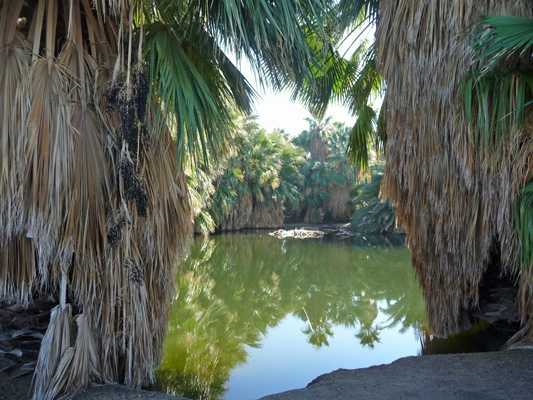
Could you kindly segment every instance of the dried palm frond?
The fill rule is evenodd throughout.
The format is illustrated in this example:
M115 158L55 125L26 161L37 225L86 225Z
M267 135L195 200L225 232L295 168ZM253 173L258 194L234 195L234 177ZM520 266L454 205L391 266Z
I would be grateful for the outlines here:
M6 245L0 248L0 278L0 298L7 302L17 302L25 306L29 304L32 298L33 292L38 271L35 259L36 257L31 239L25 238L15 238Z
M29 304L36 288L46 294L61 291L64 304L55 309L41 348L35 376L35 398L50 398L69 393L92 382L119 382L134 386L149 382L160 360L167 316L166 311L172 296L172 282L177 261L187 248L191 232L187 188L182 176L178 175L174 161L176 149L167 130L159 131L157 138L148 138L146 125L154 116L147 114L147 72L141 65L133 68L131 85L134 110L133 131L117 140L117 129L121 122L119 113L105 111L105 95L113 65L123 66L126 55L118 45L117 34L126 30L120 23L122 13L132 10L130 2L33 0L29 2L0 1L0 51L1 111L3 115L0 136L0 194L0 259L5 267L0 269L0 298ZM118 172L122 139L126 141L144 196L136 205L137 213L131 211L123 201ZM107 246L111 228L105 224L115 215L123 215L121 246ZM71 314L80 310L76 343L69 337ZM27 19L27 25L18 31L14 23L20 15ZM128 260L135 260L135 268L128 271L121 267ZM137 278L144 276L138 287L131 281L132 270ZM71 305L65 305L67 295Z
M77 391L88 386L91 383L98 383L102 381L100 373L100 363L98 347L94 337L93 329L86 314L78 314L75 319L77 324L77 334L74 346L67 350L58 369L57 377L54 382L55 396L59 393L67 393L66 399Z
M50 323L42 342L39 356L34 377L34 392L33 399L54 399L54 386L57 382L55 377L57 370L71 358L71 352L70 350L63 361L63 359L67 351L70 347L70 342L72 315L71 305L64 306L58 305L52 310L51 314Z
M4 245L13 238L21 234L25 227L25 216L23 211L21 182L25 148L28 138L19 132L26 132L28 125L27 117L30 107L30 87L28 78L30 74L30 54L31 48L26 39L16 34L9 43L0 42L0 99L0 227L0 245ZM5 5L2 9L2 19L7 16Z
M464 31L484 14L498 14L531 17L533 13L532 3L524 0L485 2L440 2L401 0L397 2L381 2L377 33L376 50L379 67L387 85L386 94L387 163L382 185L383 194L395 203L400 224L405 227L415 269L424 292L429 325L437 335L451 334L468 325L468 313L478 305L480 284L491 257L492 248L497 247L501 253L501 271L520 278L521 287L531 286L529 278L514 267L517 245L513 230L514 198L527 177L533 148L528 131L517 129L512 132L513 140L498 143L498 156L479 150L475 129L469 127L461 99L461 80L470 68L483 70L483 61L475 60L464 38ZM531 310L531 297L523 296L521 302L522 310Z

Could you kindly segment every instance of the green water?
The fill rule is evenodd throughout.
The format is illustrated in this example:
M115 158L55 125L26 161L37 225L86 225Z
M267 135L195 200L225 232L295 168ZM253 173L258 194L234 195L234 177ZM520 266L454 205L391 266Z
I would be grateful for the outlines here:
M389 362L401 357L420 354L422 329L425 325L424 303L410 264L410 255L407 249L384 238L282 240L260 233L212 236L209 240L196 239L190 257L178 273L177 292L171 313L163 360L153 389L196 399L256 399L268 394L302 387L319 375L340 368L357 368Z

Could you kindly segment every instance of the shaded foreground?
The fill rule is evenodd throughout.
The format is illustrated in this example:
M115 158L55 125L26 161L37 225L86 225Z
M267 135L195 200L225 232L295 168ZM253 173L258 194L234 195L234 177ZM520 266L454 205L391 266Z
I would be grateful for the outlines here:
M498 352L438 355L402 358L390 364L355 370L340 370L318 377L305 388L264 397L263 400L364 399L485 399L530 399L533 386L533 349L517 349ZM152 392L135 390L116 385L92 386L75 396L74 400L94 400L149 399L166 400L183 398ZM7 398L17 400L27 399L27 393L30 377L26 376L8 382L0 376L0 393Z

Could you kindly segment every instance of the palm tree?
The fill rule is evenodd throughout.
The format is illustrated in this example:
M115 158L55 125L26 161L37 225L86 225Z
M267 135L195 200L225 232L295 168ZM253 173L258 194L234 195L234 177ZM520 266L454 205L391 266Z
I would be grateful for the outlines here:
M302 131L292 142L302 147L307 153L307 160L302 164L300 169L302 176L300 187L304 200L301 206L305 222L317 223L322 222L324 215L328 220L341 221L346 221L350 216L351 207L347 204L350 200L350 191L356 176L356 171L350 163L346 153L346 144L350 135L349 128L345 128L343 123L331 123L331 117L322 120L316 119L308 119L310 129Z
M173 273L188 248L191 234L191 214L187 187L182 170L186 154L206 158L209 148L215 156L229 128L231 107L247 111L254 92L221 48L228 48L249 59L263 80L281 86L291 77L303 77L312 52L301 29L305 28L319 36L324 7L320 0L297 1L284 8L265 0L243 4L239 1L71 0L0 0L0 97L2 126L0 132L0 261L0 301L30 304L36 295L57 296L58 305L52 312L36 366L34 398L51 398L72 392L93 382L117 382L136 387L150 382L159 363L170 301L173 295Z
M239 230L243 228L263 227L279 227L283 222L283 206L289 209L295 208L302 195L298 192L299 175L297 166L302 158L299 148L290 143L286 134L279 131L268 133L257 124L256 117L239 116L236 120L235 124L238 128L230 140L233 150L224 161L224 171L213 181L216 188L210 199L210 211L213 218L221 230Z
M311 68L310 78L304 80L302 85L295 85L293 97L301 100L308 108L314 117L320 120L324 118L329 103L336 102L345 106L357 120L352 128L347 147L352 163L361 171L368 171L371 147L378 151L383 151L386 143L386 134L382 113L375 110L372 102L383 93L382 78L377 67L375 55L374 44L363 40L354 48L355 44L370 30L376 27L380 2L376 0L343 0L334 3L333 19L329 20L326 31L330 38L329 47L323 49L323 42L317 41L319 48L317 52L321 57L321 64L315 68ZM341 46L350 49L340 54ZM349 51L353 53L349 58L344 57ZM354 41L347 46L347 41Z
M477 134L477 147L496 158L504 145L508 146L510 141L521 141L525 130L526 135L531 132L531 106L533 99L533 66L530 61L533 47L533 19L498 15L484 15L474 25L470 40L470 44L477 60L483 60L487 63L480 69L472 68L463 80L463 92L466 116L468 121ZM529 172L522 180L526 184L514 193L515 199L514 223L518 242L517 252L520 260L520 274L527 279L532 279L533 247L532 231L530 222L533 218L533 185ZM515 337L524 335L526 340L533 340L533 322L530 321L527 327ZM528 307L522 306L523 320L527 319ZM523 285L522 292L527 293Z
M513 140L494 142L498 147L498 154L486 151L479 143L477 130L470 127L461 100L461 80L471 68L479 70L492 65L485 59L477 59L469 48L463 32L484 14L497 14L532 17L533 13L531 2L523 0L490 3L453 1L444 3L401 1L395 2L381 2L376 42L376 53L386 85L387 164L381 190L397 205L398 220L405 227L415 269L424 292L429 325L436 335L452 334L469 324L469 313L478 306L480 287L489 270L510 275L510 280L518 279L521 292L519 302L525 321L532 315L531 290L533 282L529 271L518 268L514 262L518 247L513 226L514 200L519 190L529 179L529 160L533 151L530 128L512 130ZM529 322L529 332L533 331Z

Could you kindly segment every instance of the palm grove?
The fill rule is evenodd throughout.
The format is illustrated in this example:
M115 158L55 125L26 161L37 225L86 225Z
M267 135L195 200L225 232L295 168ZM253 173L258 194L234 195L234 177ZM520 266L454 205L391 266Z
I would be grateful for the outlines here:
M480 285L490 264L518 279L524 339L533 335L529 246L530 224L527 202L531 146L527 104L531 98L530 69L531 41L515 43L497 36L512 33L486 21L473 40L474 54L464 31L486 13L533 17L532 4L524 0L495 3L411 1L376 2L308 0L294 1L231 1L5 0L0 2L0 111L2 115L0 173L0 294L2 302L29 305L39 297L54 295L57 300L41 349L35 375L34 398L52 398L95 382L118 382L137 387L152 380L160 360L176 266L188 250L192 229L190 197L184 171L188 163L217 165L233 135L235 109L249 114L255 93L225 53L225 49L249 60L264 84L288 88L321 119L331 98L345 103L358 118L348 145L357 168L368 168L368 149L385 146L387 161L381 190L397 205L399 223L405 228L415 268L427 302L427 312L431 329L439 335L453 333L468 323L468 314L477 306ZM376 45L360 49L352 59L342 59L337 50L345 31L364 21L377 24ZM369 95L381 87L381 75L387 87L381 114L369 107ZM525 21L520 33L531 37L531 22ZM495 74L501 78L498 85L489 83ZM266 187L255 189L258 197Z

